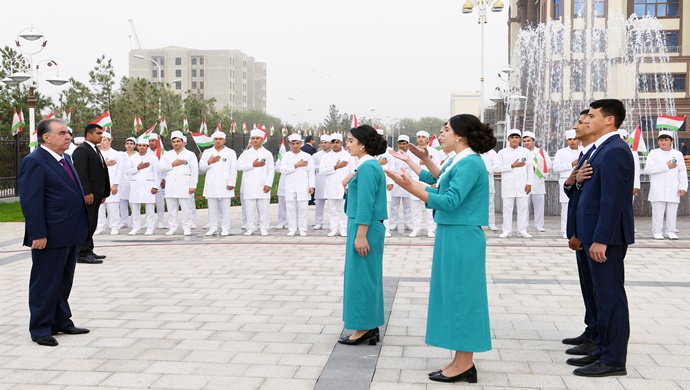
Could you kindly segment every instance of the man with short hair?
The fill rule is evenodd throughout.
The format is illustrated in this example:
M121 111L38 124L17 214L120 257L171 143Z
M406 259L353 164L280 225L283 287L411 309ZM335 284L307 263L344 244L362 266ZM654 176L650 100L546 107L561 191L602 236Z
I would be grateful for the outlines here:
M324 208L326 200L324 193L325 181L325 176L319 174L320 164L324 156L332 150L331 140L330 135L325 134L320 137L321 150L316 153L312 156L315 170L315 191L314 195L315 201L315 219L314 230L321 230L324 226Z
M544 232L544 208L546 189L545 181L549 170L553 168L550 157L544 149L536 147L536 136L534 132L529 131L525 131L522 135L523 146L531 152L533 161L532 168L534 171L532 190L529 194L529 198L532 204L535 225L535 229L539 232Z
M664 240L662 232L664 216L666 216L666 236L672 240L677 240L676 229L677 212L681 197L685 196L688 186L688 179L683 157L681 152L672 148L673 144L673 132L664 129L658 132L657 142L660 148L650 151L647 157L645 171L650 177L650 187L648 199L652 206L652 232L655 240Z
M89 216L90 233L86 241L81 245L77 263L97 264L102 263L105 256L94 254L93 232L95 232L98 220L98 209L110 194L111 188L107 166L104 159L96 145L100 143L103 136L103 128L97 124L88 124L85 129L85 142L76 148L73 154L75 167L79 175L84 192Z
M325 177L324 195L327 200L330 232L326 236L333 237L339 234L343 237L347 237L347 217L344 211L344 190L342 182L347 175L355 172L356 166L356 162L349 152L344 149L343 144L343 136L339 133L333 133L331 137L332 151L324 156L321 162L319 173Z
M261 236L268 236L269 221L268 210L275 171L272 154L262 146L265 134L263 130L256 129L251 131L250 136L250 147L241 154L238 160L238 170L243 172L242 182L243 198L246 205L247 216L245 236L251 236L255 230L260 230Z
M145 235L153 235L156 224L156 217L155 209L156 195L159 189L160 179L158 168L159 161L155 154L148 153L150 144L147 138L140 137L137 141L137 153L129 157L128 162L127 174L130 176L130 189L129 198L132 214L132 230L127 234L132 235L137 235L141 229L140 212L142 204L145 206L146 228Z
M424 202L416 197L410 197L411 205L411 212L412 224L413 230L408 237L415 237L420 233L422 226L422 220L424 214L426 218L427 235L431 238L435 237L435 231L436 225L433 219L433 209L426 209ZM441 158L437 150L428 146L430 135L427 131L421 130L416 133L417 147L422 150L426 150L434 163L439 167L441 164ZM414 155L409 155L410 159L424 170L428 170L425 166L423 161ZM409 169L409 174L413 180L419 181L417 174L413 171ZM428 186L425 182L424 185Z
M98 223L95 235L103 233L106 229L106 225L110 225L111 235L119 235L120 215L120 185L124 170L126 170L123 153L115 150L111 147L112 135L108 132L104 132L99 148L108 169L108 174L111 186L110 194L106 199L105 203L100 205L98 219Z
M310 155L313 156L317 151L315 147L316 143L316 138L312 135L307 135L305 139L304 144L301 148L301 150Z
M580 140L576 138L576 131L573 129L565 131L566 147L559 149L555 155L553 169L559 173L559 200L561 204L561 226L560 231L565 239L567 237L566 230L567 214L569 199L563 190L563 186L566 180L571 174L573 170L577 165L581 149L580 144ZM574 126L584 126L579 120Z
M88 333L89 329L77 328L70 319L72 315L68 301L73 283L79 245L85 241L90 234L89 217L83 189L78 174L66 152L72 138L63 120L54 118L40 121L37 127L38 147L21 161L18 174L20 204L25 220L25 232L23 245L31 248L32 262L28 292L30 314L29 329L32 341L44 346L57 346L58 342L53 336L61 332L67 334L79 334Z
M389 210L389 230L396 230L398 226L399 210L401 203L403 207L403 220L400 224L400 233L404 232L405 228L412 229L411 197L409 193L398 185L394 183L391 192L391 200ZM409 145L409 136L404 134L398 135L397 145L399 153L407 153ZM408 172L412 170L407 169L407 163L397 159L392 159L388 170L399 171L403 166Z
M165 228L165 199L166 177L165 173L159 172L159 177L160 183L157 183L158 190L155 195L155 204L157 215L157 228ZM162 149L160 155L158 151L159 135L155 133L150 133L148 140L148 153L155 156L160 160L162 156Z
M314 166L311 155L301 150L302 143L300 134L293 134L288 137L290 150L283 158L281 164L281 174L285 176L285 190L288 230L287 236L294 236L298 228L301 237L307 236L307 224L308 226L307 208L310 197L314 192L315 183L314 172Z
M511 129L508 133L508 145L497 153L498 163L495 170L501 173L501 191L503 206L503 231L498 237L506 238L511 236L512 228L513 209L517 204L517 229L519 237L529 238L533 237L527 231L529 219L528 197L532 187L534 174L532 153L520 145L522 135L519 129Z
M237 174L237 159L235 151L229 148L225 147L226 137L225 133L217 131L211 135L213 140L214 146L204 151L199 162L199 169L206 174L203 192L203 196L208 200L209 229L205 236L212 236L217 232L218 224L218 218L220 215L221 231L221 236L229 236L231 227L230 214L231 201L235 194L235 189Z
M193 200L190 195L195 194L198 180L198 162L195 154L185 148L187 139L181 131L173 131L171 134L171 139L173 150L163 154L160 160L158 168L159 172L166 175L166 193L165 198L168 210L168 225L169 229L166 235L173 235L179 226L177 217L178 213L178 208L182 208L182 220L183 234L190 237L192 228L192 204Z

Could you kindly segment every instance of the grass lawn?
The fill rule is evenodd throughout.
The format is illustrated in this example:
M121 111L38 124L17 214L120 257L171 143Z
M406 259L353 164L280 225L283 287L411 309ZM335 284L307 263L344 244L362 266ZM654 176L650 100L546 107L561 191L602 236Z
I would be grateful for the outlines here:
M24 222L24 217L21 210L19 201L14 203L0 203L0 222Z

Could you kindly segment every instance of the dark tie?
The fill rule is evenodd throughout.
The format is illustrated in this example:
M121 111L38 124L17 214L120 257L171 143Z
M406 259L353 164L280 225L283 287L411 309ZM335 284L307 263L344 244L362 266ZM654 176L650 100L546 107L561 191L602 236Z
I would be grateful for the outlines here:
M100 150L96 145L95 148L95 149L99 157L100 162L103 168L107 167L106 166L104 159Z
M594 145L583 155L581 151L578 163L578 168L580 168L586 159L587 161L596 149L596 145Z
M70 177L75 184L77 184L75 177L71 170L67 161L64 157L63 159L60 160L60 162L66 172Z

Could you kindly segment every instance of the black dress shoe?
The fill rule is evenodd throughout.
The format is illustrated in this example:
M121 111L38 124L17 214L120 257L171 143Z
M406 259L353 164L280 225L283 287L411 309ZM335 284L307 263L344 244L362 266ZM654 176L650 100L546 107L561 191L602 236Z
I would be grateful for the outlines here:
M53 335L57 335L59 333L69 334L70 335L85 334L90 332L90 330L85 328L72 327L72 328L56 331L52 331Z
M452 377L446 377L442 372L437 374L431 375L430 374L429 379L433 381L450 383L452 382L465 381L465 380L469 383L477 383L477 371L474 365L471 368L460 374Z
M566 350L565 353L571 355L586 355L595 351L597 347L597 343L593 340L589 339L584 343Z
M589 377L597 377L614 376L627 375L626 367L618 367L610 366L600 362L601 361L598 361L583 367L578 368L573 371L575 375Z
M580 334L582 335L572 338L567 338L562 340L563 345L564 344L573 345L579 345L585 342L588 338L585 334L585 333Z
M101 260L106 258L106 255L98 255L94 253L92 253L91 256L96 259L101 259Z
M349 345L358 345L367 340L369 345L376 345L377 341L380 341L380 337L378 327L368 331L363 335L356 339L350 339L348 335L338 340L338 343Z
M428 375L429 377L435 375L441 374L442 372L442 370L437 370L439 371L436 371L428 373Z
M566 361L567 364L574 366L581 367L589 365L597 361L600 357L600 356L590 353L585 356L581 358L571 358Z
M32 338L32 342L33 341L40 345L47 346L56 346L58 345L58 341L52 336L44 336L42 337L36 338Z
M77 259L77 263L96 264L104 263L103 262L103 260L97 259L90 255L84 257L80 257Z

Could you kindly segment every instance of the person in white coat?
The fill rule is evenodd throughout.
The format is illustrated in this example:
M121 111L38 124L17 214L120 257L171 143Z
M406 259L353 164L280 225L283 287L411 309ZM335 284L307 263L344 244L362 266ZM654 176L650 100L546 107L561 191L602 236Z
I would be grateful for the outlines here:
M252 235L254 231L259 230L262 236L268 236L269 221L268 210L275 171L272 154L262 146L264 133L262 130L251 130L250 137L250 141L251 147L243 152L238 159L238 170L243 172L242 183L243 197L246 204L246 212L247 216L246 225L247 231L243 234L247 236ZM257 216L258 218L258 228L257 225Z
M187 139L180 130L171 132L171 139L173 150L169 151L162 155L159 164L158 171L166 175L166 192L165 196L168 212L168 225L169 229L166 235L173 235L176 231L179 225L178 218L178 209L182 208L182 220L183 234L190 237L192 228L192 199L190 195L195 193L198 181L199 166L196 155L185 148Z
M123 154L111 148L112 136L109 132L104 132L99 148L106 164L108 168L109 178L111 186L110 196L105 199L105 203L102 203L99 208L98 221L97 228L94 234L104 233L108 224L111 230L111 235L118 235L120 222L120 185L124 172L126 168Z
M128 173L129 157L140 154L136 149L137 139L133 137L128 137L125 141L125 150L122 154L122 159L123 171L118 190L120 194L120 222L119 229L126 227L131 227L131 222L129 214L129 199L131 175Z
M331 135L332 150L329 154L324 155L320 164L319 174L325 176L324 195L327 201L330 232L326 235L330 238L339 234L343 237L347 237L347 217L344 211L344 188L342 183L344 178L355 171L356 167L356 162L348 151L344 150L342 133L335 133Z
M514 208L517 204L517 226L518 236L526 238L532 237L527 231L528 221L528 196L531 191L534 173L532 155L528 149L519 146L522 139L521 132L515 128L508 131L508 146L498 152L497 156L498 160L496 171L501 173L501 190L503 206L503 231L498 237L503 238L510 237L512 232L512 220Z
M659 148L649 152L646 163L645 171L650 177L650 188L648 199L652 206L652 231L655 239L664 240L662 230L664 215L666 216L666 236L672 240L677 240L676 230L677 212L681 197L685 196L688 186L688 180L682 153L673 148L673 133L668 130L660 130L657 140Z
M164 219L165 213L165 198L166 178L165 173L159 172L159 176L160 182L158 185L159 190L156 194L156 199L157 225L159 229L165 227L165 223ZM157 152L158 148L159 135L155 133L151 133L148 138L149 146L148 153L153 155L158 158Z
M218 225L218 218L220 215L221 236L229 236L231 227L230 214L231 201L235 194L235 188L237 176L237 157L235 151L229 148L225 147L226 139L225 133L217 131L212 134L214 146L204 151L199 162L199 170L206 175L204 184L203 195L208 200L209 229L205 236L211 236L217 233Z
M140 212L142 204L145 205L146 221L146 230L145 235L152 235L156 226L156 218L155 209L156 195L160 181L158 170L158 159L154 154L148 153L149 145L149 139L139 138L137 145L138 155L129 156L127 174L131 177L130 186L129 199L132 212L132 229L128 235L137 235L141 229Z
M399 232L403 233L405 229L412 230L411 196L408 192L398 185L393 182L393 188L390 192L391 194L391 200L389 210L389 230L397 230L399 225ZM397 145L398 147L397 152L402 153L407 153L409 145L409 136L402 134L398 136ZM408 170L406 163L394 158L390 163L389 170L398 171L402 168ZM399 210L401 203L403 207L403 221L399 224Z
M417 236L421 232L423 215L426 217L427 236L431 238L435 237L436 224L433 220L433 209L427 209L423 201L415 197L410 197L412 225L413 229L409 236L413 238ZM434 163L440 167L442 159L437 150L428 146L430 135L427 131L422 130L416 133L417 147L422 150L426 150ZM424 165L423 161L411 153L409 156L412 162L419 166L424 170L428 170ZM409 171L412 180L419 181L418 176L414 171Z
M287 225L287 213L285 197L285 177L280 170L283 156L287 154L287 150L284 145L284 139L279 148L277 157L275 163L275 172L280 174L277 189L278 204L276 229L280 230L284 229Z
M385 153L376 157L379 163L384 170L389 170L393 165L393 159L390 153L391 148L387 146L387 149ZM391 192L393 188L394 183L392 179L386 174L386 195L387 205L386 210L390 210L391 200ZM384 237L391 237L390 228L390 223L388 219L383 221L385 229ZM384 131L380 129L376 129L377 133L382 136L384 135Z
M495 167L497 164L497 152L492 149L487 152L480 154L483 160L486 167L487 172L489 181L489 223L488 228L493 231L496 231L497 229L495 222L495 188L494 177Z
M580 140L576 138L576 131L573 129L565 131L566 142L567 146L557 151L554 158L553 168L559 175L559 199L561 206L560 223L560 231L563 235L563 238L567 238L566 232L567 214L569 199L564 190L564 184L576 166L578 162L582 148L580 146ZM573 126L586 126L578 122Z
M315 223L313 229L318 230L328 226L328 222L324 224L324 208L326 201L324 189L325 185L325 176L319 174L320 165L324 156L330 152L332 148L330 135L325 134L320 137L320 143L321 149L312 156L315 170Z
M315 188L314 165L312 156L301 150L302 142L300 134L293 134L288 137L290 147L290 151L282 158L281 165L281 175L285 175L285 192L287 216L288 230L287 236L294 236L299 228L299 235L303 237L307 235L307 225L308 220L307 213L308 205Z
M529 198L532 204L534 217L535 229L540 232L545 232L544 211L546 188L545 182L547 174L552 168L552 164L549 154L542 148L536 148L536 135L530 131L526 131L522 134L523 146L531 152L532 160L532 168L534 172L533 183Z

